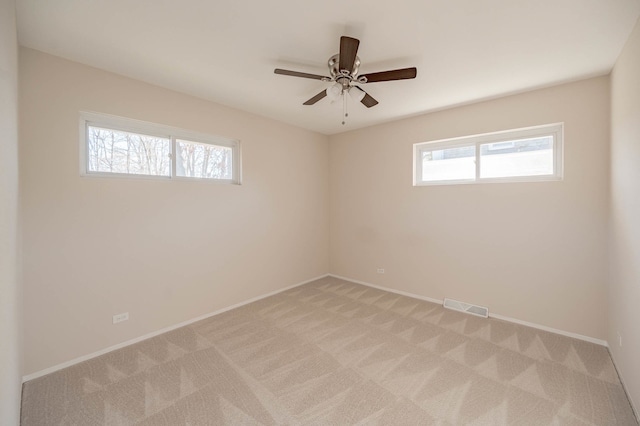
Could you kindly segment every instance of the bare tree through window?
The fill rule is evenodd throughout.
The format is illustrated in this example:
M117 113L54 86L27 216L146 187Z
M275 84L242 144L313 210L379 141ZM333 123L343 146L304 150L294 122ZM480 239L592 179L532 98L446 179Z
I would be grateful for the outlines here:
M176 140L176 144L178 155L176 166L176 172L177 176L182 176L200 178L227 179L232 179L232 149L229 147L218 146L182 140Z
M87 126L88 136L87 144L88 152L88 172L100 172L162 176L171 176L171 140L169 139L98 127Z

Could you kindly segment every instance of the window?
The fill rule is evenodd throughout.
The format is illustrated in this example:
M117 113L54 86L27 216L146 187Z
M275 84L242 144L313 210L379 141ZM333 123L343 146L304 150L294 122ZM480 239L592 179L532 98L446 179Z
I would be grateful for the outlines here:
M80 127L81 141L81 170L83 175L106 176L141 176L153 178L178 178L210 180L231 183L240 183L240 173L239 142L215 136L200 134L166 126L117 117L91 113L81 113Z
M530 128L414 144L414 185L429 185L467 183L533 181L546 180L558 180L562 178L562 140L563 128L561 123Z

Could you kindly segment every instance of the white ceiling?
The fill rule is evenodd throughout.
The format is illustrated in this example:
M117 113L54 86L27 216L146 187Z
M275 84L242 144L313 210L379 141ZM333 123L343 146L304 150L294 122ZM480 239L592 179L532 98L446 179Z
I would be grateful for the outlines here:
M296 0L17 0L18 36L21 45L327 134L333 134L403 117L609 72L640 14L640 0L341 0L306 1ZM275 67L327 75L326 60L339 51L339 36L348 35L360 39L361 74L416 65L419 74L415 80L372 83L362 87L381 103L370 109L351 101L347 125L341 125L342 110L325 98L313 106L302 106L303 102L325 88L329 83L273 74Z

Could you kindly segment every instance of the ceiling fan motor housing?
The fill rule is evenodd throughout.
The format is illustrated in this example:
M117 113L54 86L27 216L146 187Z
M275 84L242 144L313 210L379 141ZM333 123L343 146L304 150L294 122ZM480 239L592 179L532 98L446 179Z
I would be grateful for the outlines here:
M334 54L328 61L328 65L331 76L335 79L339 75L343 74L340 69L339 64L339 54ZM354 63L353 70L347 70L350 76L355 79L357 75L360 63L361 63L359 57L356 56Z

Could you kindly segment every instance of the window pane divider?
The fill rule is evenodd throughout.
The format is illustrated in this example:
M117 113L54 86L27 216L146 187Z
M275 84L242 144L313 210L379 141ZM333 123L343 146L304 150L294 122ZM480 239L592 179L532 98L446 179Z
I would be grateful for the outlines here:
M172 135L171 140L171 154L170 152L171 160L171 177L176 177L176 165L178 160L177 156L176 137Z
M480 160L481 162L480 153L480 143L476 141L475 146L475 180L478 181L480 180Z

